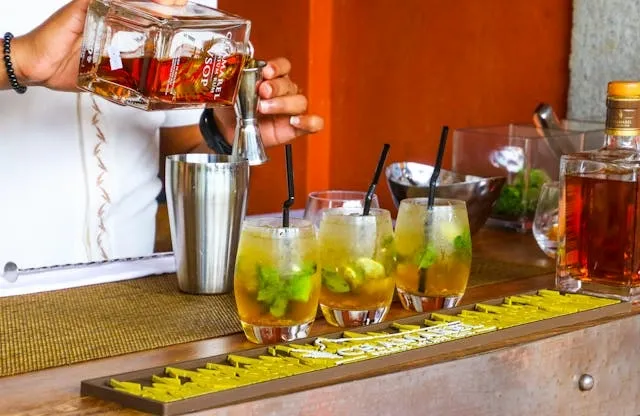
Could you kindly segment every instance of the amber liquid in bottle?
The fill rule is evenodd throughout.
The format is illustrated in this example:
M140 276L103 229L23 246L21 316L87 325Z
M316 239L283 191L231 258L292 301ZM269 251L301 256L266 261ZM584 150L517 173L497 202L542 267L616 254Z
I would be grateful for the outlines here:
M113 70L111 60L107 57L103 57L96 70L99 78L107 82L102 83L98 93L108 96L120 96L127 95L127 89L134 90L154 100L169 104L182 102L211 103L222 105L229 105L233 104L239 77L246 58L245 55L237 54L224 58L215 58L205 57L199 58L185 57L163 60L145 57L133 58L122 58L120 63ZM89 62L83 62L85 68L90 67Z
M572 265L572 274L584 282L591 281L608 285L620 286L629 285L635 286L640 285L639 265L640 253L640 244L636 244L637 223L640 218L639 183L635 182L577 175L565 175L566 217L566 257Z
M607 99L606 143L601 150L562 156L561 163L563 197L560 204L558 257L556 283L561 290L579 291L626 300L640 300L640 82L615 81L608 84Z

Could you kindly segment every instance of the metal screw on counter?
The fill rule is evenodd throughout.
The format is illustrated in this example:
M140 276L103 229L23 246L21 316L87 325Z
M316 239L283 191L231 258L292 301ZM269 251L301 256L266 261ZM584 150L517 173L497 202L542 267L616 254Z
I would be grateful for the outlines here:
M582 375L581 375L578 381L578 386L581 391L590 391L594 386L595 382L594 378L590 375L588 374L584 374Z

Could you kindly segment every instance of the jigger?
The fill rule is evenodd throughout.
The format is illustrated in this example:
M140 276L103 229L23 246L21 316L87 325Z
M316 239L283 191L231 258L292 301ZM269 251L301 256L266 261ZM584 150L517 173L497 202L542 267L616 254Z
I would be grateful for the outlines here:
M247 159L250 166L263 164L268 160L260 133L258 123L257 113L259 100L258 90L258 86L262 79L262 71L267 62L251 59L242 72L238 95L235 106L237 121L232 151L232 155L241 159Z

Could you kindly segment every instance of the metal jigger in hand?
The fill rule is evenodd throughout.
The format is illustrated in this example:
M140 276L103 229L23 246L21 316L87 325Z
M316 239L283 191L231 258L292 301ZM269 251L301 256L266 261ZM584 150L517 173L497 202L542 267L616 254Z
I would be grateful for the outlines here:
M250 165L259 165L265 163L268 159L263 144L259 129L257 116L259 99L258 91L258 87L262 79L262 71L267 62L256 60L252 58L245 67L242 72L238 95L235 106L237 121L232 152L233 156L247 159Z

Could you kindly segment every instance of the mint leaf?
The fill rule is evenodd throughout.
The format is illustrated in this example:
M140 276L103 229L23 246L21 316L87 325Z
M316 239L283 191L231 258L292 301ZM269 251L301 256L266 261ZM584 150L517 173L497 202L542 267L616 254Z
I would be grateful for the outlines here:
M280 292L280 286L266 286L268 287L258 289L257 300L263 302L269 305L273 303L277 297Z
M540 169L530 169L529 174L529 188L541 188L543 184L551 180L548 174L544 170Z
M288 299L285 298L287 297L277 297L274 302L270 305L269 311L271 315L277 318L281 317L285 314L288 303Z
M433 244L428 244L425 249L425 250L419 258L418 267L422 269L427 269L434 264L437 259L438 254L436 249Z
M523 214L532 215L535 213L539 192L542 185L551 180L549 176L544 170L538 169L530 169L526 178L524 169L518 172L511 183L504 186L499 197L494 206L493 211L497 215L518 216ZM524 188L528 183L528 189Z
M261 288L274 285L279 284L280 278L278 270L272 267L257 265L258 283L259 287Z
M278 270L272 267L257 265L258 287L257 300L265 304L269 309L270 314L277 318L284 316L286 312L288 304L290 300L304 302L308 302L312 288L312 276L316 273L317 267L315 263L309 263L301 266L299 270L287 276L280 276Z
M336 272L323 269L321 275L322 283L326 288L335 293L346 293L350 291L350 287L346 280L340 276Z
M307 302L309 299L312 287L312 276L317 272L317 265L313 262L303 263L299 268L299 271L293 273L284 279L286 283L286 292L289 300L303 302Z
M521 185L505 185L501 191L501 193L493 209L496 214L501 215L518 216L523 211L524 207Z
M270 306L276 299L279 293L283 288L283 283L280 278L278 271L275 268L258 265L257 267L258 281L258 289L257 300L265 303Z
M469 231L466 231L461 234L455 237L453 244L455 252L459 255L465 257L471 257L472 251L472 245L470 233Z

